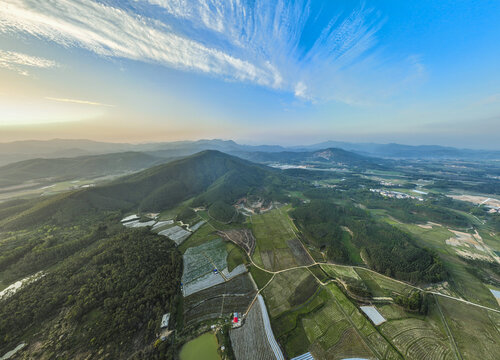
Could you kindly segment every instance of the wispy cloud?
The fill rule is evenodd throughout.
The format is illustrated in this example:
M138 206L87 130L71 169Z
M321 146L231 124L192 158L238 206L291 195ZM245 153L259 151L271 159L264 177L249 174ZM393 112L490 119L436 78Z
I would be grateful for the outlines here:
M115 106L113 105L103 103L90 101L77 99L64 98L46 97L45 98L45 99L58 102L72 103L79 104L96 106L113 107Z
M320 26L316 26L317 20L323 10L312 7L309 0L285 1L281 0L163 0L107 1L103 3L90 0L3 0L0 4L0 33L24 33L52 41L66 47L82 47L102 57L115 57L160 64L172 68L209 74L231 81L247 82L292 93L297 97L312 100L335 100L355 104L363 95L360 84L366 79L365 73L377 65L377 55L373 51L377 42L376 35L382 23L379 15L362 5L349 11L332 10Z
M6 51L0 50L0 67L9 69L17 72L25 76L30 75L26 68L49 68L57 66L57 63L54 61L39 57L32 56L22 53L10 51Z

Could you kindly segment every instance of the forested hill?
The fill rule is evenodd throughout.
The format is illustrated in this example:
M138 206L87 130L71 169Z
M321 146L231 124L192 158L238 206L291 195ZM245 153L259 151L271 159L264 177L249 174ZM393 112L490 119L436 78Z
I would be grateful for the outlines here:
M129 210L138 211L160 211L168 209L190 198L195 198L195 205L209 205L216 201L223 201L231 204L240 197L246 195L250 189L257 189L261 188L271 196L274 188L279 186L279 171L216 151L208 150L170 163L159 165L131 175L120 178L111 183L105 185L63 194L48 198L42 201L31 201L26 204L12 203L12 211L5 210L9 215L0 220L0 226L7 228L20 228L49 218L60 224L72 221L76 217L98 211ZM4 208L10 205L5 203Z
M321 163L327 165L338 165L350 167L360 167L364 169L382 169L388 160L381 159L357 154L352 152L337 148L327 148L322 150L312 151L294 151L272 152L256 152L242 153L241 156L249 160L262 163L273 163L300 164L305 162L310 163Z
M19 184L30 180L41 181L45 180L53 182L58 181L71 180L81 178L88 178L131 171L137 171L167 161L167 159L157 157L143 153L137 152L124 152L118 153L89 156L84 156L69 158L60 158L50 159L38 158L14 163L0 167L0 186L7 186Z

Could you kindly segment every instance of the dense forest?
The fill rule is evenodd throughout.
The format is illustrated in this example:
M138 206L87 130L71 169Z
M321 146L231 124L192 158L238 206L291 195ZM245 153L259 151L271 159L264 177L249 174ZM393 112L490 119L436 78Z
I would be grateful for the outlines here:
M327 201L315 200L308 204L304 204L293 211L292 216L309 241L315 245L326 250L327 257L333 261L343 263L352 263L347 245L342 240L343 226L352 231L352 242L356 247L370 267L379 272L396 278L413 282L438 282L445 278L446 274L438 256L426 249L419 247L408 234L386 223L377 222L364 210L350 206L340 206Z
M33 343L38 342L41 346L30 348L23 354L29 358L44 356L50 358L52 353L64 358L73 358L78 355L117 358L136 352L153 352L151 345L156 341L162 314L173 311L172 321L175 321L175 304L180 296L179 285L182 269L182 258L172 242L163 237L153 235L147 230L123 230L119 232L110 231L102 225L98 230L90 235L94 242L86 241L87 246L64 259L38 280L20 290L16 295L3 300L0 310L0 352L4 353L17 345L27 335ZM169 352L168 347L162 346L163 352Z

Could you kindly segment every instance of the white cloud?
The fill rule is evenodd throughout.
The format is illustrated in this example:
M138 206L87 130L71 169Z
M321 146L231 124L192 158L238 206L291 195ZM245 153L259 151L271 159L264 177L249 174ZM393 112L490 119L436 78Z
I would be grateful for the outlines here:
M45 97L45 99L58 102L71 103L87 105L98 106L110 107L114 107L114 105L106 104L98 102L94 102L92 101L75 99L65 98Z
M90 0L1 0L0 5L0 33L24 33L52 41L66 47L82 47L102 57L115 57L159 64L173 68L210 74L227 80L246 82L290 92L304 99L334 100L355 103L372 89L363 92L365 75L376 62L376 57L368 52L376 46L376 35L381 23L378 15L362 6L348 13L331 14L331 20L305 46L302 42L305 28L316 16L307 0L286 1L282 0L136 0L131 3L139 6L127 6L127 1L116 1L113 6Z
M0 67L15 71L23 75L29 75L27 68L47 68L56 67L57 63L54 61L39 57L32 56L25 54L17 52L0 50Z

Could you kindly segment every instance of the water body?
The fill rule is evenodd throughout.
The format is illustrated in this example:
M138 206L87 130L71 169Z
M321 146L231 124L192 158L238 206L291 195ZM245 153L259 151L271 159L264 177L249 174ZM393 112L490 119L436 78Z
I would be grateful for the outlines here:
M183 360L219 360L221 359L218 353L218 345L216 336L210 332L202 335L195 339L190 341L183 346L180 353L180 359Z

